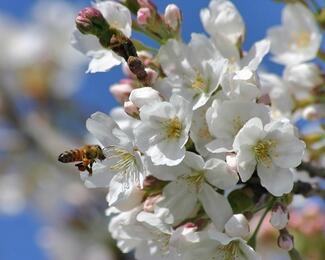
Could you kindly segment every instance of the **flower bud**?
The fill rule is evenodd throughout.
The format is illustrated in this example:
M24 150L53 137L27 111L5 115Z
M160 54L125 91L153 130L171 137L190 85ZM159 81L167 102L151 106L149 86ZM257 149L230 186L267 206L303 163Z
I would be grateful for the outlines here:
M151 0L137 0L137 1L140 6L141 7L145 7L150 9L151 10L156 10L156 6L154 4Z
M125 103L124 101L124 110L126 113L127 114L131 116L131 117L138 118L139 116L139 110L137 106L135 105L134 104L134 103L130 101L126 101Z
M158 73L154 70L150 68L146 68L145 71L146 71L149 85L153 85L156 81L158 77Z
M133 86L130 84L126 82L126 83L115 84L111 86L109 90L114 97L118 102L123 103L129 99L129 96L133 89Z
M181 13L179 8L174 4L170 4L166 7L165 11L164 18L166 24L175 31L180 27L181 19Z
M146 7L144 7L140 8L137 12L137 22L141 25L143 25L148 24L151 17L151 13L150 9Z
M81 33L86 34L100 35L104 29L108 27L108 25L105 19L100 11L95 8L91 7L86 7L79 12L78 15L75 20L76 26Z
M290 235L286 229L280 231L280 234L277 241L279 247L284 250L289 251L293 249L294 245L294 238L291 234Z
M283 205L279 203L272 208L272 209L270 221L271 225L275 228L279 230L283 229L287 226L289 218L289 215L286 207Z
M143 88L134 89L131 93L129 98L133 103L134 104L139 108L143 107L142 106L150 104L150 103L158 101L158 102L162 100L159 94L159 92L150 87L141 87Z
M234 237L240 237L244 238L248 236L250 232L250 230L249 225L247 220L243 214L235 214L229 219L225 226L225 231L229 236Z
M162 195L160 194L156 195L155 195L147 197L145 201L144 202L143 206L143 210L147 212L154 212L154 207L156 203L162 199Z

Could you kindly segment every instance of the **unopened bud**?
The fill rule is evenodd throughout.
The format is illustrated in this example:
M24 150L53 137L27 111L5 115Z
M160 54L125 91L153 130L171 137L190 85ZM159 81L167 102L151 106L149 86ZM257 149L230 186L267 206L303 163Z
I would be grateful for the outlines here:
M291 234L290 235L286 229L280 231L280 234L277 241L279 247L284 250L289 251L293 249L294 245L294 238Z
M147 74L147 78L149 85L153 85L156 81L158 77L158 73L154 70L150 68L146 68L145 70Z
M125 102L124 103L124 110L126 113L127 114L131 116L131 117L138 118L139 116L139 110L137 106L132 102L131 101L127 101Z
M143 206L143 210L147 212L154 212L154 207L158 201L160 201L162 199L162 195L161 194L157 194L159 195L148 196L144 202Z
M143 25L148 24L151 17L151 13L150 9L146 7L144 7L140 8L137 12L137 20L138 24Z
M109 87L111 88L109 89L111 93L118 102L123 103L129 99L129 96L133 89L133 86L130 84L126 83L123 83L119 84L115 84Z
M289 218L289 214L285 205L278 203L272 209L270 221L271 225L275 228L279 230L281 230L285 228L287 226Z
M142 106L150 104L150 103L162 101L162 100L158 91L150 87L145 87L141 88L138 88L133 90L130 95L129 99L139 108L143 107Z
M165 11L164 18L166 24L175 31L180 27L181 19L181 13L179 8L174 4L170 4L166 7Z
M150 9L151 10L156 10L156 6L154 4L151 0L137 0L137 1L141 8L142 7L146 7Z
M91 7L86 7L79 12L78 15L75 20L76 26L81 33L86 34L100 35L104 29L105 30L108 26L108 25L105 19L100 11L95 8Z

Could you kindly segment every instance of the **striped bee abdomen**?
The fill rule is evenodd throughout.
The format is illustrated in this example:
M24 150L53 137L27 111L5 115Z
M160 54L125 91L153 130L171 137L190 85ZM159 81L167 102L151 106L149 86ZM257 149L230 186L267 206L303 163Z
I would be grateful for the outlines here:
M59 161L63 163L67 163L79 161L82 161L83 155L83 151L80 149L76 149L72 150L66 151L59 155L58 160Z

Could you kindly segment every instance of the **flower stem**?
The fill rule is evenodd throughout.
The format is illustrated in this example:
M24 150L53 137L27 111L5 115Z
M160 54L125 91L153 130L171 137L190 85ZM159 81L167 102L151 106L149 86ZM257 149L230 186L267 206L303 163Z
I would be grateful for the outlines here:
M298 251L294 248L288 252L291 260L302 260L302 258Z
M257 227L256 227L254 232L251 237L248 241L248 245L250 245L254 250L256 247L256 237L261 226L268 212L269 212L273 205L276 199L277 198L272 197L272 198L267 204L266 208L259 221Z

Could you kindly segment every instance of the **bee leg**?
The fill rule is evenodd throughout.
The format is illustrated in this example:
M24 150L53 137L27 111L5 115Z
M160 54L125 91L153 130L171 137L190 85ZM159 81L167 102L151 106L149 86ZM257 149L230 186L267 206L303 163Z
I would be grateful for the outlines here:
M91 162L89 166L87 166L87 170L89 174L89 176L92 176L92 167L94 162Z
M74 165L78 168L78 170L82 172L86 170L86 166L81 162L77 164Z

